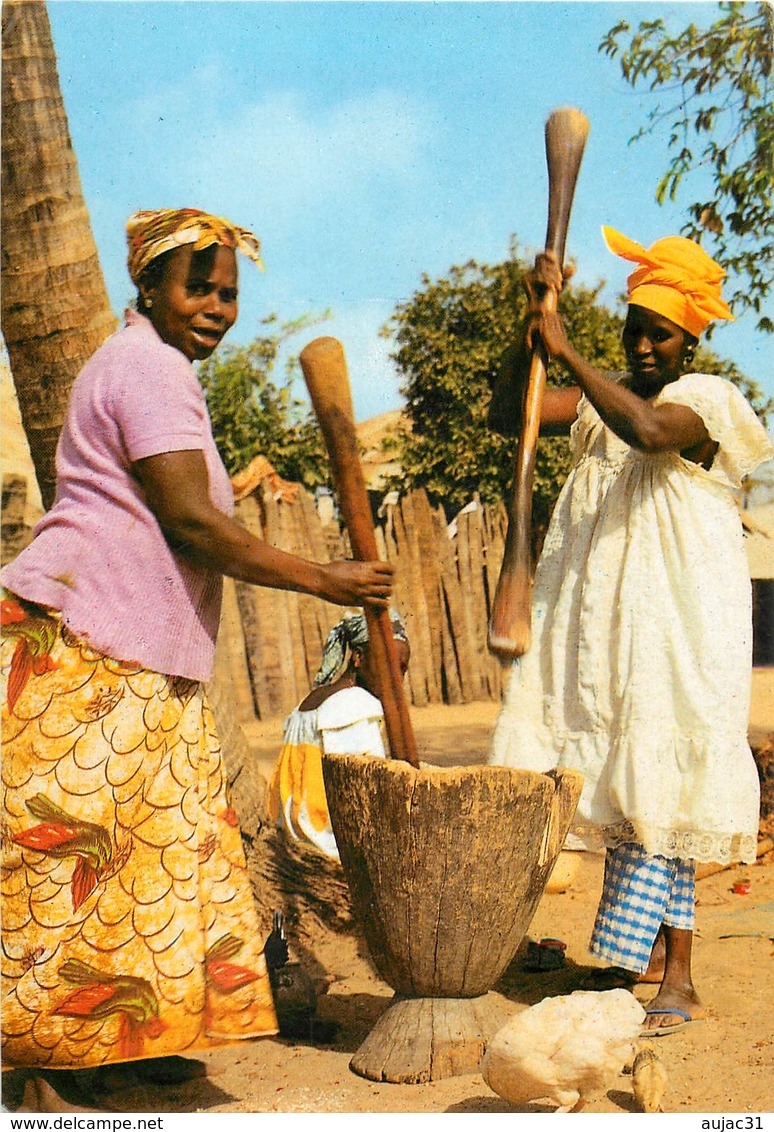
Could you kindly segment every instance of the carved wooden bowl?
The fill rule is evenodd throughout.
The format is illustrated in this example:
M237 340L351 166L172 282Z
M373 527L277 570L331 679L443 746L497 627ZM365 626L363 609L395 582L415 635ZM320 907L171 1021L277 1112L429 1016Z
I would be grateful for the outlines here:
M569 827L581 791L582 775L565 769L544 774L494 766L412 768L407 762L365 756L327 755L322 765L332 824L355 910L379 974L396 991L396 998L352 1059L351 1069L371 1079L405 1082L425 1081L476 1070L488 1038L513 1011L512 1004L490 990L512 960L534 914Z

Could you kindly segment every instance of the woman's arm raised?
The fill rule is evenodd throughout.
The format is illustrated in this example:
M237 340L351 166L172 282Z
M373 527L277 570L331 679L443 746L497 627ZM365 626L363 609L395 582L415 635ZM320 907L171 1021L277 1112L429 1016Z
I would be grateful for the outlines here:
M567 338L561 317L556 312L533 314L527 337L527 342L537 333L551 358L560 361L573 375L605 423L622 439L633 447L646 451L676 450L688 455L695 451L703 451L710 438L702 418L688 406L666 403L657 405L609 378L580 355Z
M517 340L505 354L493 388L488 415L488 425L494 431L505 437L517 436L519 432L521 404L530 369L532 355L531 342L532 318L539 313L547 288L553 288L558 294L566 280L572 277L574 269L570 266L563 272L552 254L540 253L536 258L535 267L525 273L524 283L528 298L528 313ZM541 403L540 433L544 435L567 435L575 419L582 390L576 387L551 387L544 390Z
M520 408L524 385L529 368L530 356L524 347L518 347L506 354L494 385L487 420L489 428L506 438L519 435ZM567 435L575 419L581 392L580 387L546 387L541 403L540 430L541 435Z

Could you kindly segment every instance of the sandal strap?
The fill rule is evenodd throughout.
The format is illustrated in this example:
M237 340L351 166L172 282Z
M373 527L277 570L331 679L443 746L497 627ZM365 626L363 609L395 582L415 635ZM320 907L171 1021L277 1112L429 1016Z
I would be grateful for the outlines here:
M687 1012L678 1008L660 1008L658 1009L646 1010L646 1016L663 1015L678 1015L686 1021L692 1021L691 1015Z

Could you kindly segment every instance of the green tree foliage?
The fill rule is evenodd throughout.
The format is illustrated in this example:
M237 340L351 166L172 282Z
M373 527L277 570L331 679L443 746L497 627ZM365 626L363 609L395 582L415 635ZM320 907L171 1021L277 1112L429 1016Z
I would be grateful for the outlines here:
M447 277L434 281L423 275L422 286L410 300L398 306L385 332L394 335L396 348L392 355L402 376L409 430L394 441L404 471L400 489L424 488L434 503L442 503L449 518L478 494L484 503L500 500L513 472L514 441L499 436L486 427L492 386L506 350L514 341L525 312L524 271L514 242L509 260L491 267L473 261L451 268ZM559 302L571 338L590 359L612 369L623 367L620 339L621 320L595 304L597 290L567 287ZM569 467L569 446L566 438L542 438L538 448L533 509L536 525L542 526ZM558 369L549 376L553 384L568 384L566 376Z
M404 471L400 480L390 485L404 492L423 487L435 504L442 504L449 519L478 493L483 503L500 500L513 475L515 442L495 434L486 426L491 390L506 350L515 340L527 305L522 281L526 265L520 262L514 241L508 261L492 266L471 262L451 268L447 276L434 281L423 275L421 287L410 300L398 306L383 334L394 337L393 359L400 371L410 429L395 437L394 446ZM567 284L558 303L571 341L592 363L607 371L624 371L625 359L621 344L622 316L597 303L599 289ZM543 528L569 468L570 455L568 439L543 437L538 444L533 497L533 520L537 531ZM738 384L759 411L765 411L759 389L740 374L736 367L703 347L697 351L696 369L723 375ZM552 364L548 378L553 386L571 383L561 367Z
M695 200L687 209L690 218L682 231L691 238L708 241L712 255L736 278L736 289L728 301L737 314L751 308L759 317L758 328L774 332L774 322L760 311L771 285L774 254L774 215L772 211L772 165L774 134L771 70L774 10L769 3L720 2L721 18L704 30L692 24L677 35L669 34L663 20L642 21L635 33L624 20L613 27L600 44L600 51L619 61L623 77L633 87L645 83L658 96L646 124L630 141L655 133L660 137L667 126L671 162L656 188L656 200L675 199L684 176L702 168L711 171L713 192L710 198Z
M264 455L284 479L301 483L311 489L329 481L328 461L321 435L311 411L292 391L299 367L295 358L288 359L284 381L276 384L273 374L281 346L291 337L321 319L304 318L290 323L280 323L275 314L262 321L270 332L259 336L247 347L225 345L199 367L199 377L205 392L216 444L230 475L240 471L257 455Z

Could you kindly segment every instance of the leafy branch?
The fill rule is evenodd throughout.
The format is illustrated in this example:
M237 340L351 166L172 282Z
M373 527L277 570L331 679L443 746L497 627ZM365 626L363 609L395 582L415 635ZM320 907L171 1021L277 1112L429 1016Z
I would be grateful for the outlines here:
M700 242L705 238L715 259L733 276L735 288L728 301L736 314L752 309L758 317L758 329L774 332L774 323L762 310L771 285L774 256L774 218L772 214L772 161L774 153L774 111L772 107L772 53L773 9L768 3L750 4L727 0L718 5L722 17L705 30L692 23L679 34L671 35L662 19L642 21L636 32L623 20L605 35L598 50L618 60L623 78L633 87L645 83L658 99L647 118L647 124L634 134L629 144L665 129L672 162L656 184L656 201L675 200L688 175L703 168L711 172L712 196L690 202L682 233Z
M204 390L212 423L215 442L230 475L243 470L256 454L265 456L283 478L313 488L329 481L327 454L314 417L305 401L295 395L294 386L299 370L297 357L291 356L286 360L284 381L275 382L274 371L281 348L289 339L330 317L329 311L317 316L306 314L295 320L282 323L274 313L261 321L268 332L258 335L249 346L224 346L199 367L199 377Z

